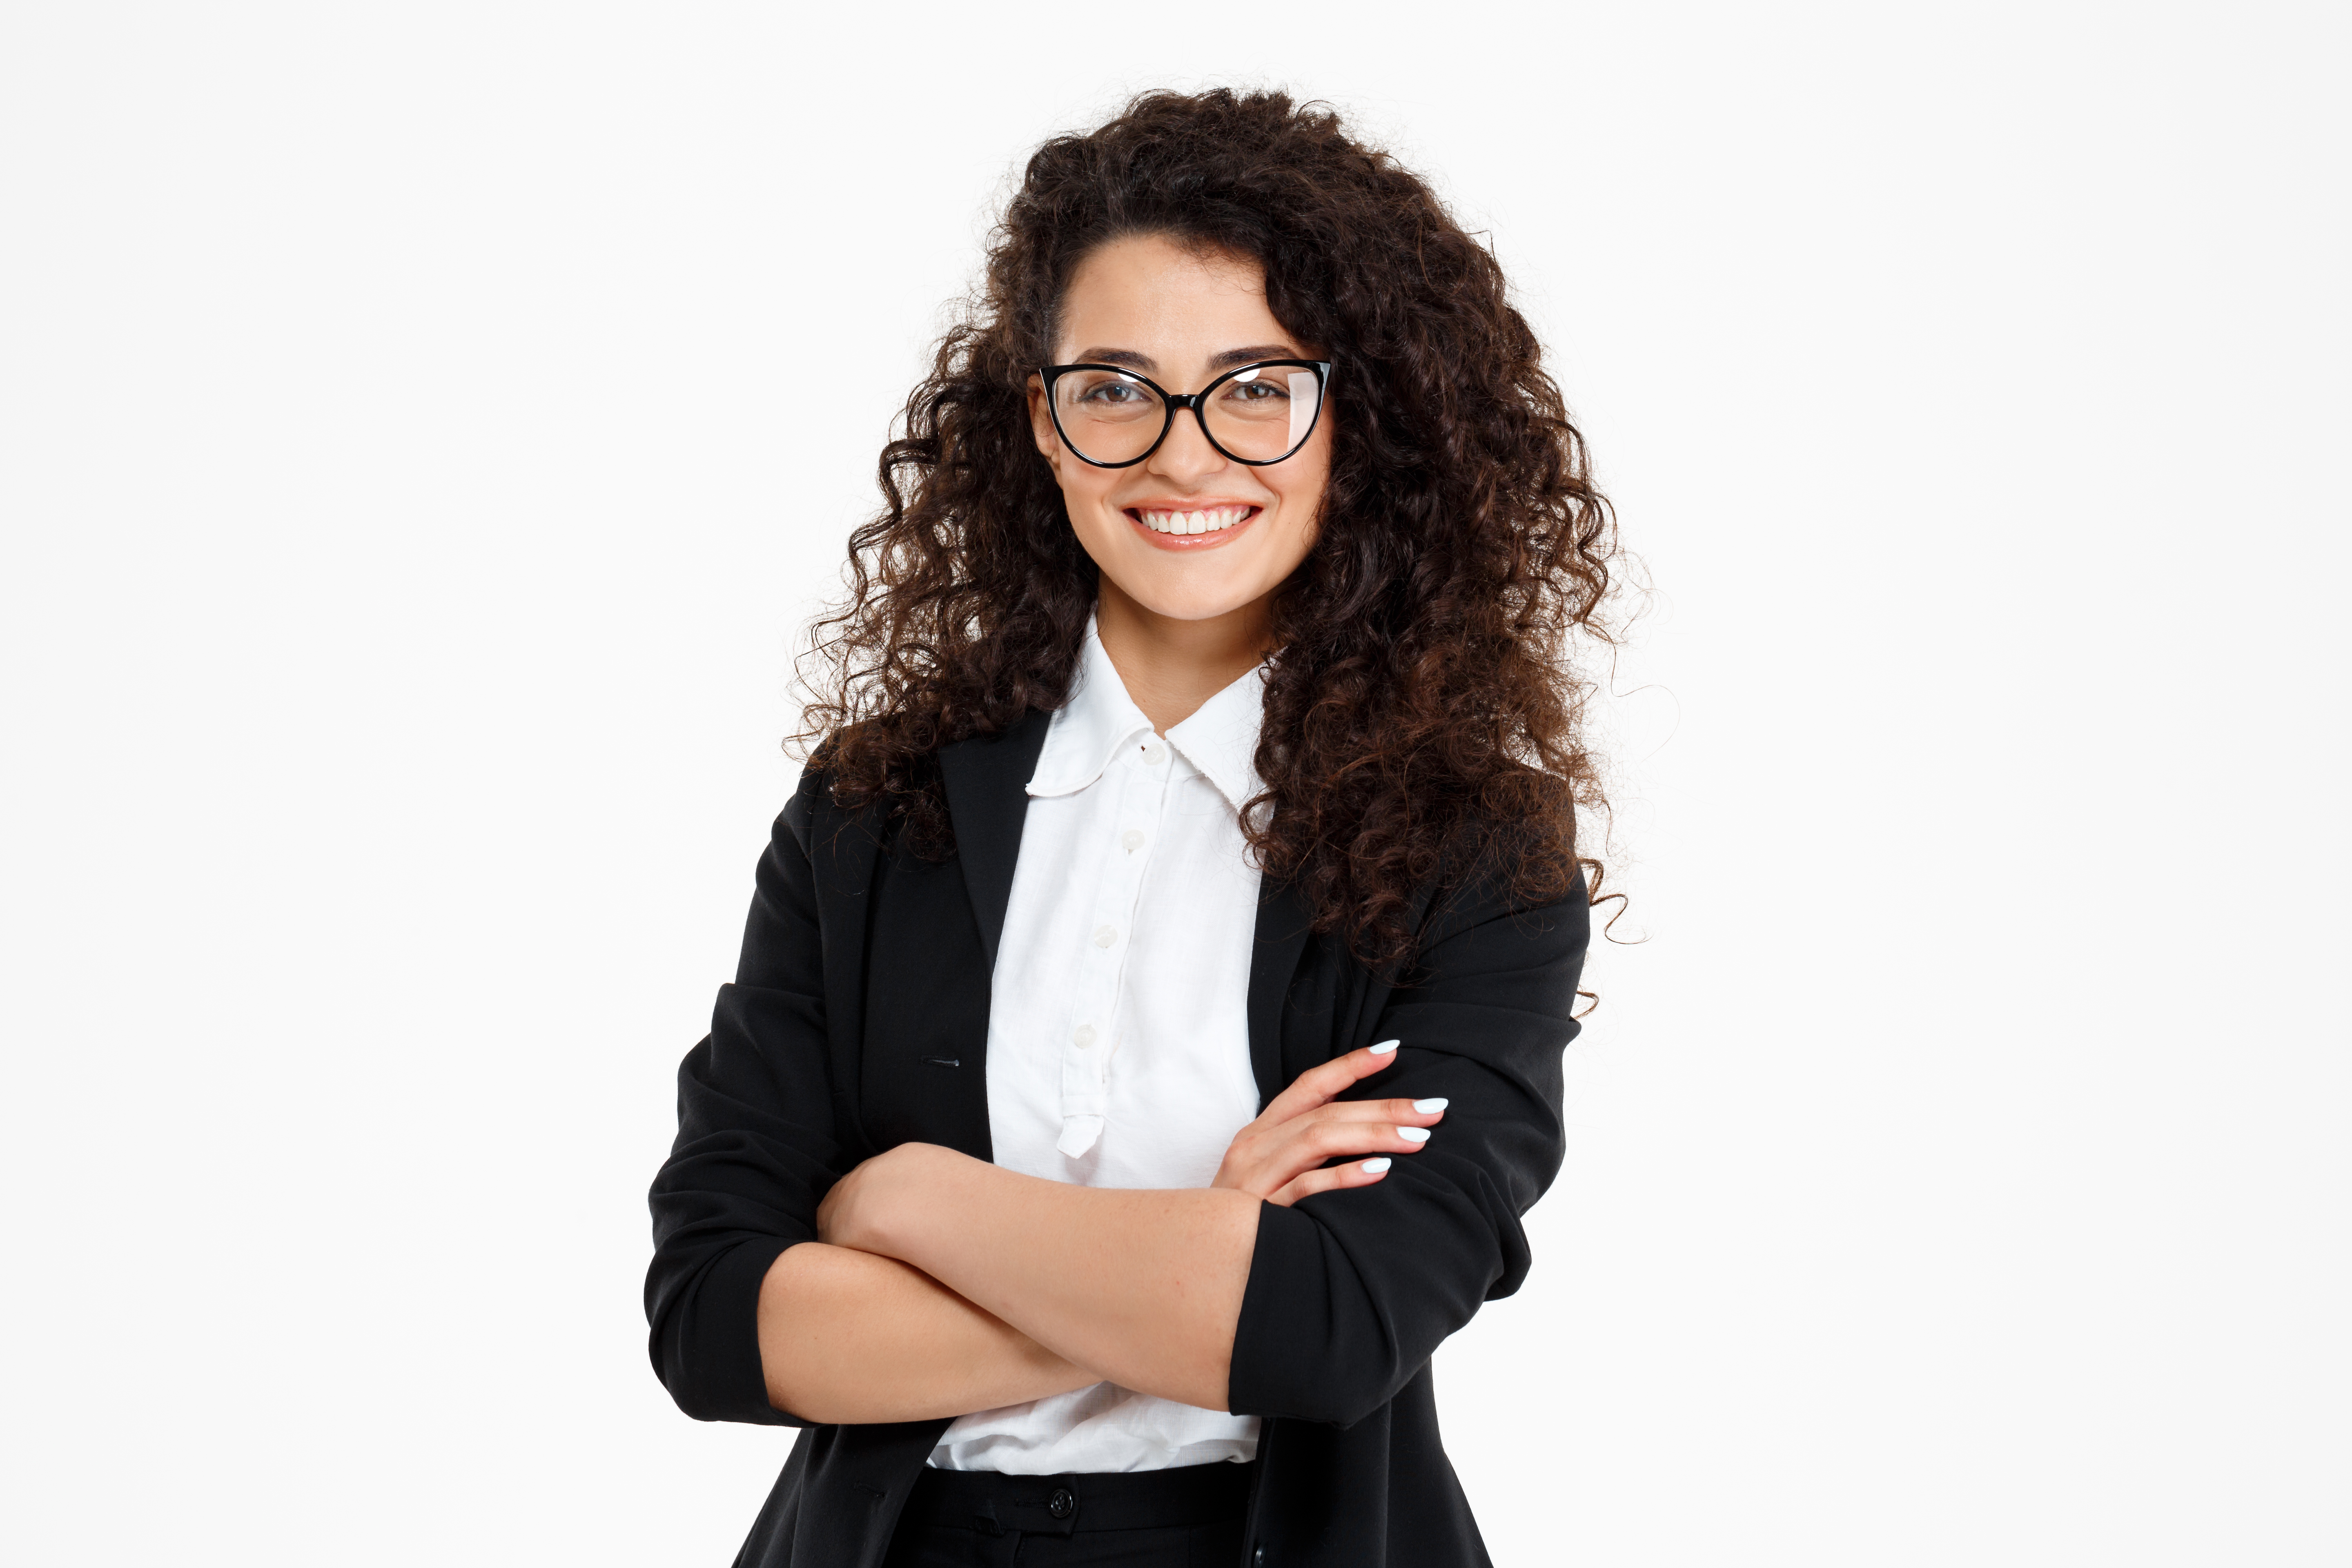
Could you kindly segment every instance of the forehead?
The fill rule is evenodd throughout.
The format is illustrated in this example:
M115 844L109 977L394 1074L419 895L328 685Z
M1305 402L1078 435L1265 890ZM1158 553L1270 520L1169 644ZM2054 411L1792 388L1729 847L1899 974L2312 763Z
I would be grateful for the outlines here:
M1134 350L1167 365L1195 363L1236 344L1288 343L1291 340L1267 307L1261 267L1253 259L1221 251L1193 250L1158 235L1112 240L1088 255L1075 271L1063 302L1056 350L1065 357L1096 347Z

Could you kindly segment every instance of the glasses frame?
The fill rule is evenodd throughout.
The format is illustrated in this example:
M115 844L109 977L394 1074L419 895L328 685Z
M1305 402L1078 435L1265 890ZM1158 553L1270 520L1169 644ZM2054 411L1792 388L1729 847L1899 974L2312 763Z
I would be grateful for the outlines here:
M1166 440L1181 410L1191 409L1207 444L1228 460L1252 467L1272 466L1295 457L1315 432L1327 400L1333 362L1299 359L1269 359L1241 365L1216 377L1197 394L1175 395L1129 367L1091 362L1042 366L1038 369L1053 426L1065 447L1080 460L1099 468L1124 468L1148 460ZM1205 423L1204 401L1221 386L1250 372L1273 367L1306 368L1316 372L1318 402L1307 430L1295 446L1278 458L1255 459L1240 457L1219 443ZM1141 454L1121 462L1103 462L1086 456L1063 427L1054 395L1055 385L1063 374L1082 370L1108 371L1150 388L1163 400L1163 430Z

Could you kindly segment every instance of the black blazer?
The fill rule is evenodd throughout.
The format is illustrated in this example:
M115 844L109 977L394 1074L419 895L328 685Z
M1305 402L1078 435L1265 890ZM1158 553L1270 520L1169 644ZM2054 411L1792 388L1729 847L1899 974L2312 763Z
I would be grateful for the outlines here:
M1050 715L1034 710L1003 734L945 746L939 756L959 852L927 863L863 814L836 808L815 769L805 773L761 860L736 983L720 988L710 1033L680 1067L677 1138L650 1192L656 1247L646 1293L655 1370L688 1415L804 1428L736 1562L759 1568L875 1568L913 1482L950 1421L813 1426L768 1405L756 1339L756 1305L763 1276L782 1249L815 1237L814 1211L833 1182L865 1157L912 1140L992 1157L983 1062L993 969L1033 775ZM1434 882L1419 899L1417 966L1402 979L1373 974L1309 924L1292 889L1269 881L1257 918L1246 1016L1261 1105L1313 1064L1389 1037L1402 1040L1396 1063L1349 1091L1349 1097L1447 1096L1452 1104L1430 1143L1370 1187L1320 1194L1286 1207L1264 1203L1231 1361L1229 1410L1264 1416L1246 1562L1282 1568L1453 1568L1490 1561L1440 1441L1429 1358L1481 1303L1517 1289L1530 1265L1520 1217L1549 1184L1563 1159L1561 1061L1589 928L1584 887L1543 908L1516 907L1484 876Z

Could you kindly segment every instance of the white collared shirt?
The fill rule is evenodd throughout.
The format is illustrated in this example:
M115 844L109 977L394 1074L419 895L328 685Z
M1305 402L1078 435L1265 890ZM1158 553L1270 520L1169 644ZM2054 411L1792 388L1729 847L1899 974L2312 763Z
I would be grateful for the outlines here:
M1160 737L1129 697L1089 619L1072 699L1053 716L1034 773L995 968L985 1061L994 1163L1032 1175L1105 1188L1207 1187L1234 1134L1258 1113L1244 1011L1261 877L1248 858L1237 812L1261 786L1253 765L1262 711L1263 674L1253 669ZM944 1468L1036 1475L1072 1471L1135 1471L1255 1457L1260 1420L1179 1404L1105 1383L1030 1403L966 1415L950 1425L929 1461Z

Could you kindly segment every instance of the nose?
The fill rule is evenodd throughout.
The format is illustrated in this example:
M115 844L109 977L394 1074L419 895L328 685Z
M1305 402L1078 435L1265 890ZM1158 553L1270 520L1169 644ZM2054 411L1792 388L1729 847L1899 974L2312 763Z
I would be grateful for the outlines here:
M1191 484L1228 466L1228 459L1209 443L1196 410L1179 410L1172 428L1144 465L1148 471L1180 484Z

